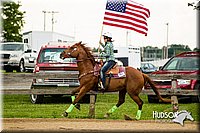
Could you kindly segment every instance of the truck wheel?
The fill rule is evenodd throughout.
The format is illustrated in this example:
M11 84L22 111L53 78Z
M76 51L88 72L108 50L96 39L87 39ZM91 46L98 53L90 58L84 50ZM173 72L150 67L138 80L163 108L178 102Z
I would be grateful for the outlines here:
M44 95L31 94L30 97L31 103L36 104L43 103ZM31 89L34 89L34 87L31 87Z
M31 103L36 104L42 103L43 101L44 95L40 95L32 94L30 95Z
M52 94L51 97L54 98L60 98L64 95L60 94Z
M21 60L19 64L19 66L17 72L25 72L24 61L25 60Z
M148 95L148 102L151 103L159 103L159 100L157 96L155 95Z
M200 94L196 96L191 96L191 98L192 102L199 103L200 103ZM199 90L200 92L200 84L198 83L194 86L194 90ZM198 80L198 82L199 82L199 81Z
M6 66L5 69L6 72L13 72L13 70L10 66Z

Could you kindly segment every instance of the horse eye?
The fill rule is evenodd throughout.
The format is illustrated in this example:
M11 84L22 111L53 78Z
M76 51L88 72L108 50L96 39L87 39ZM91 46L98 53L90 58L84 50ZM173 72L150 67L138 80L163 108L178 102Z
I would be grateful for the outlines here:
M77 50L76 46L73 50L76 51Z

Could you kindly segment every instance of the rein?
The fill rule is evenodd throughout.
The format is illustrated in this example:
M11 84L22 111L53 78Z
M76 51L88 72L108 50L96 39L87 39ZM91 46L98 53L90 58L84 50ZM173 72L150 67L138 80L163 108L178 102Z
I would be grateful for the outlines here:
M81 74L78 78L81 79L82 77L95 72L96 71L89 71L89 72Z
M89 74L91 74L97 71L91 70L93 71L86 72L82 74L77 78L81 79L84 75L85 76ZM82 62L86 60L91 60L93 58L86 58L79 60L75 60L78 62Z
M77 60L75 61L79 62L83 62L85 60L89 60L93 58L83 58L85 59Z

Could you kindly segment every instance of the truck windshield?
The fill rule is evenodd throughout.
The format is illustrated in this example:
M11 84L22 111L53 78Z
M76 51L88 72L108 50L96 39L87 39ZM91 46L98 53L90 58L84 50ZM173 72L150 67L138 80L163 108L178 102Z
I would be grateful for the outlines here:
M199 58L197 57L176 57L178 58L174 58L167 63L164 67L163 70L199 70Z
M24 49L23 44L2 44L1 49L3 51L24 51Z
M60 55L62 51L63 52L66 48L46 48L48 49L44 49L40 54L38 59L38 63L76 63L76 59L74 58L66 58L63 60L64 59L60 59Z

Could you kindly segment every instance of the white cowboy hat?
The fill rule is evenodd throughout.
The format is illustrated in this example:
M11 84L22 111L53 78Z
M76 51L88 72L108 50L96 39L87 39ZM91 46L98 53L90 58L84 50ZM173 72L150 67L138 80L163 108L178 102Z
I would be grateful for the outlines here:
M109 32L107 32L102 35L112 39L112 34Z

